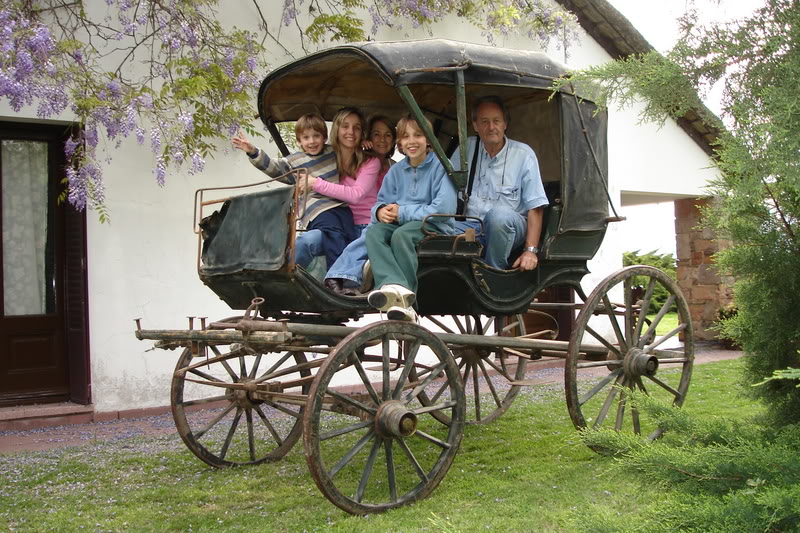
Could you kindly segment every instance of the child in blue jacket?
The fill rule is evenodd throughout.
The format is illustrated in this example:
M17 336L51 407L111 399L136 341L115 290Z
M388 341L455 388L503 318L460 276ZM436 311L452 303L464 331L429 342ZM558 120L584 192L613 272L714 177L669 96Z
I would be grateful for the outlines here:
M417 279L416 274L418 263L415 247L423 237L422 218L432 214L451 214L456 212L456 190L440 162L430 150L427 139L415 119L409 113L399 121L397 127L398 150L406 156L404 160L392 166L385 178L372 211L373 224L367 229L366 244L377 289L368 294L369 304L380 311L386 311L389 319L415 321L417 315L411 307L416 299ZM437 217L428 221L427 226L441 233L453 233L453 222L451 218Z

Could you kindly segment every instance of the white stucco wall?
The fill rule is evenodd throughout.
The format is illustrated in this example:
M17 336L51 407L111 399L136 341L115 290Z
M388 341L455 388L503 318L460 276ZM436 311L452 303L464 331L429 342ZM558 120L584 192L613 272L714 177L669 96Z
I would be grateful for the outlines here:
M168 405L170 380L178 352L148 351L152 343L135 340L133 318L140 318L145 329L186 329L187 315L208 316L212 321L231 315L231 311L199 281L196 271L197 240L191 230L194 189L204 187L258 181L262 177L239 152L225 151L225 146L207 163L205 172L198 176L170 175L164 188L158 187L152 174L153 155L130 139L114 152L113 162L105 171L110 224L100 224L95 214L88 214L88 255L91 362L93 399L98 412ZM660 129L653 125L639 125L635 109L609 112L609 156L610 192L618 206L623 191L639 191L686 195L699 193L712 172L704 169L710 164L702 150L673 122ZM584 279L584 287L589 291L601 278L620 267L624 243L618 239L618 226L612 225L597 257L590 264L591 274ZM581 43L571 49L568 63L577 67L610 60L607 54L585 33ZM437 37L485 43L479 32L453 17L432 29ZM256 19L249 6L223 12L223 22L237 22L246 27ZM429 38L425 31L408 28L404 32L380 33L378 39ZM523 38L507 38L496 43L503 47L537 49ZM287 30L280 41L290 49L300 50ZM564 51L554 48L548 52L564 62ZM1 109L0 115L20 116ZM34 116L29 109L22 116ZM286 58L282 55L276 66Z

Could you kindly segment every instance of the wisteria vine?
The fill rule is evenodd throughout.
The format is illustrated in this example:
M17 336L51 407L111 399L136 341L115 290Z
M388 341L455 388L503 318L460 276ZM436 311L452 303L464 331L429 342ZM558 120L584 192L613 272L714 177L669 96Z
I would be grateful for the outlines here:
M480 28L490 42L496 36L519 31L545 45L553 35L564 41L574 40L575 17L551 0L284 0L282 4L253 0L248 5L260 15L259 34L221 25L216 19L220 0L107 0L103 3L74 0L3 0L0 6L0 95L15 112L34 105L38 118L49 119L69 115L79 124L78 133L65 142L67 198L77 209L98 209L104 219L105 186L102 172L123 140L132 136L141 145L148 145L154 154L153 173L158 184L163 185L170 171L186 170L191 174L200 173L216 145L242 127L252 135L253 94L266 68L266 39L281 47L280 30L289 26L299 31L304 52L308 41L319 47L337 40L363 40L375 35L382 26L400 30L404 24L427 27L453 14ZM363 29L365 22L372 20L369 32Z
M65 142L67 194L70 203L79 209L100 207L104 204L105 192L102 170L110 159L110 151L101 148L118 148L124 138L134 136L139 144L149 143L156 159L153 169L156 181L163 186L169 168L187 170L190 174L201 172L216 140L226 138L252 116L252 90L260 82L259 71L266 67L257 60L265 55L255 33L224 29L216 20L216 0L106 0L105 6L64 0L6 2L0 9L0 94L15 111L35 104L38 118L48 119L69 111L81 126L78 134Z

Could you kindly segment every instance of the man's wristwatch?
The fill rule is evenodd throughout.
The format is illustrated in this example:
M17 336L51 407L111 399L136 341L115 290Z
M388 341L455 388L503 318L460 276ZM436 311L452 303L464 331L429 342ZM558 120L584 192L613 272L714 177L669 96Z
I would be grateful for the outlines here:
M525 251L537 254L539 253L539 248L535 246L529 246L524 249L524 251Z

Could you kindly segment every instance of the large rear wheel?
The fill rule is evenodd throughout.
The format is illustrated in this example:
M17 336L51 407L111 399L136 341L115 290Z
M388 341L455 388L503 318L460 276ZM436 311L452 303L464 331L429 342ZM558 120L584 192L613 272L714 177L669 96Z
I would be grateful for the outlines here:
M660 270L646 266L631 266L606 277L591 293L577 317L570 341L565 370L566 399L571 419L577 429L606 427L642 435L651 440L659 437L663 430L652 417L648 417L629 402L631 391L635 390L674 406L681 406L685 400L690 382L694 358L693 331L687 303L676 283ZM582 344L604 348L605 356L589 356L581 348ZM658 297L664 300L654 315L650 314L651 303ZM678 319L667 326L669 316L674 308ZM622 303L613 303L614 296L622 296ZM643 289L641 298L636 294ZM679 333L684 340L679 343Z
M464 424L464 396L457 365L445 344L416 323L385 321L365 326L342 340L325 361L312 384L303 420L305 453L310 472L321 492L333 503L349 513L364 514L386 511L426 497L435 489L447 472L460 445ZM438 377L452 382L449 394L430 406L419 402L422 392L431 388ZM452 422L446 426L433 417L437 413L445 416ZM416 378L412 379L412 369L416 370Z

